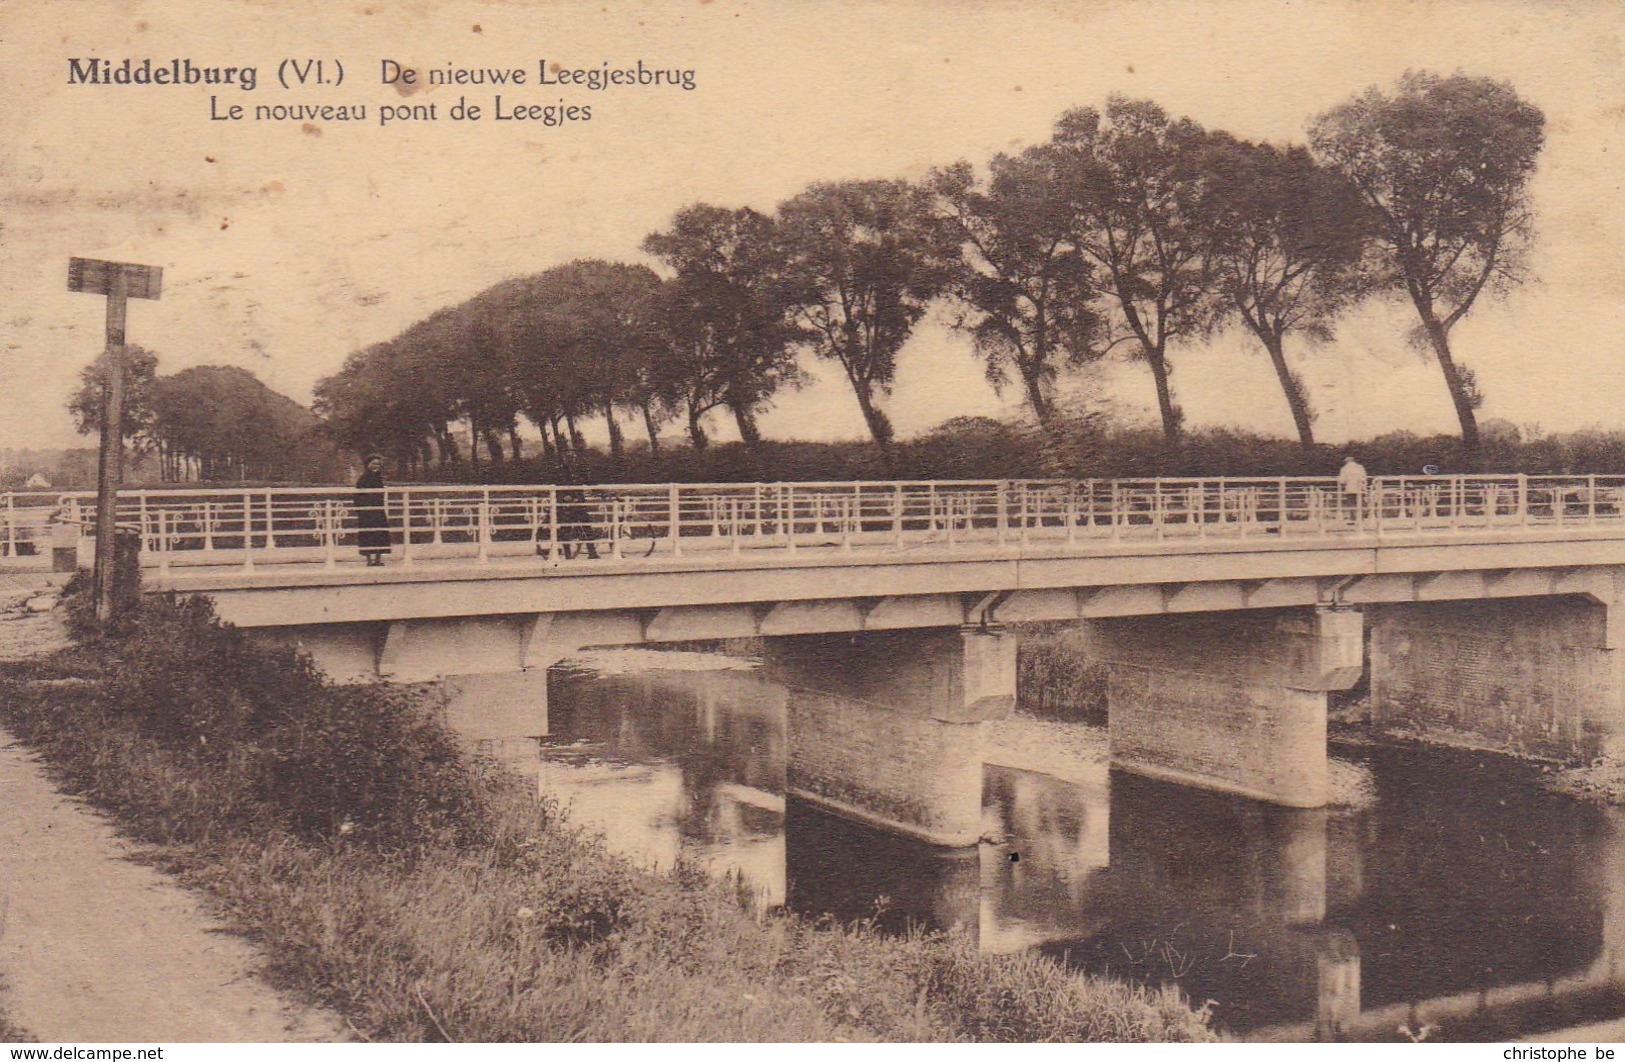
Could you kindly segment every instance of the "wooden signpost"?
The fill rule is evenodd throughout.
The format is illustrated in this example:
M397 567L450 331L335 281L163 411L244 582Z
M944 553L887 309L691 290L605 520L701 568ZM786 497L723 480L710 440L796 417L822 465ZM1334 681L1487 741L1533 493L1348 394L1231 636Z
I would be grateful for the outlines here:
M124 398L126 301L129 297L156 300L160 297L162 271L160 267L71 257L69 265L68 291L106 295L106 376L103 399L100 458L98 472L96 540L93 579L97 620L104 623L113 613L117 493L122 479L123 463L122 422Z

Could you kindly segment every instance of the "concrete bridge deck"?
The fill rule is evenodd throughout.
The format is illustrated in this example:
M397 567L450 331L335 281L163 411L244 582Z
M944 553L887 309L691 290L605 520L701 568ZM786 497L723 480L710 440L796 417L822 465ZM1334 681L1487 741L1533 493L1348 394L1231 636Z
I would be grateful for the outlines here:
M1373 479L1357 498L1323 478L662 485L585 487L402 487L367 496L332 488L142 490L120 494L119 522L141 534L147 589L208 592L225 618L244 626L487 615L851 600L857 602L958 594L1000 594L1000 616L1011 621L1298 605L1604 592L1596 581L1600 569L1625 563L1625 477L1456 476ZM65 527L92 526L91 498L7 496L7 543L53 511ZM383 568L363 566L357 552L359 510L370 507L389 525L393 555ZM969 621L992 620L985 603Z
M545 732L546 667L585 647L746 637L763 639L772 669L806 695L792 714L792 788L840 812L891 823L947 844L974 839L979 808L944 781L978 768L976 728L1015 704L1015 628L1030 622L1074 622L1087 630L1093 658L1108 667L1113 763L1142 774L1302 807L1324 803L1327 698L1369 674L1374 718L1440 740L1574 762L1625 749L1625 477L1478 476L1376 479L1346 493L1331 479L935 482L468 488L409 487L368 494L329 489L135 491L120 495L118 522L140 536L146 588L209 594L222 618L308 652L334 679L445 680L451 714L466 729ZM358 530L368 512L388 528L393 556L384 568L360 564ZM493 720L480 676L510 684L506 698L530 706L528 720ZM88 525L85 498L57 500L58 529Z

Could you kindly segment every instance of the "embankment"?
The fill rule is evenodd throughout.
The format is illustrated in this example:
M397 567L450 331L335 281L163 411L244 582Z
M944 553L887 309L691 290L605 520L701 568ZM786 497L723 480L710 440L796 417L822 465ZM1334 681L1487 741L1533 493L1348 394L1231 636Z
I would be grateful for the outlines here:
M885 937L864 926L834 926L783 915L752 916L729 888L690 868L651 874L609 854L598 838L571 826L556 805L523 794L511 779L470 759L424 704L400 689L330 686L295 655L254 648L197 602L149 600L132 623L52 655L0 667L0 721L48 762L62 785L106 812L162 866L212 897L230 923L262 945L278 984L341 1013L359 1037L376 1040L551 1041L893 1039L924 1040L1182 1040L1211 1038L1204 1021L1178 994L1081 977L1040 956L983 956L957 936Z

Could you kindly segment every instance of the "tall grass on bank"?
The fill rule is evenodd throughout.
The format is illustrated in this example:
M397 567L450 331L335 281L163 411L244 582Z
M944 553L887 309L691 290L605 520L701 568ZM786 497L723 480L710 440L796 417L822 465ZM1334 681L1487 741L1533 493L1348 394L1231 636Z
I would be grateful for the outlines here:
M659 875L633 866L507 777L470 761L422 697L380 686L334 688L292 653L255 648L198 602L149 598L134 621L49 658L0 667L0 721L44 756L60 783L108 812L166 868L215 897L231 922L264 945L273 981L338 1010L361 1038L380 1040L836 1040L840 1039L1181 1040L1210 1038L1206 1024L1173 989L1149 990L1075 975L1041 956L989 957L963 935L882 936L865 926L835 927L786 915L751 916L738 904L737 891L687 867Z
M1058 625L1024 632L1018 651L1018 688L1022 711L1041 718L1086 723L1103 727L1107 721L1107 676L1105 666L1093 660L1087 650L1086 634L1075 625Z

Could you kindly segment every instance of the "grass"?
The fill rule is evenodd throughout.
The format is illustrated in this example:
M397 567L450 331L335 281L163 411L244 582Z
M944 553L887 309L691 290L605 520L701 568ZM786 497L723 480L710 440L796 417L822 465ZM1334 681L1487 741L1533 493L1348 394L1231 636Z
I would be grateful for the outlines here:
M360 1039L387 1041L1180 1040L1212 1038L1203 1019L1174 990L1141 988L1077 975L1040 956L984 957L965 936L884 936L868 925L840 926L780 914L752 915L738 902L738 888L685 867L660 875L632 866L501 774L470 760L420 699L385 687L335 688L292 654L260 650L214 620L205 605L162 599L144 603L139 623L86 639L55 656L0 668L0 722L43 755L61 785L106 811L166 869L213 897L231 924L263 945L276 983L342 1014Z
M1023 711L1041 718L1105 725L1107 717L1107 678L1105 666L1092 661L1087 651L1086 634L1075 625L1055 625L1024 633L1018 652L1018 687Z

